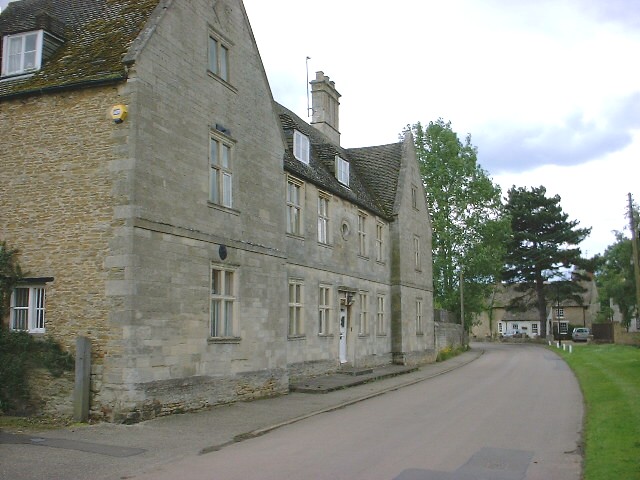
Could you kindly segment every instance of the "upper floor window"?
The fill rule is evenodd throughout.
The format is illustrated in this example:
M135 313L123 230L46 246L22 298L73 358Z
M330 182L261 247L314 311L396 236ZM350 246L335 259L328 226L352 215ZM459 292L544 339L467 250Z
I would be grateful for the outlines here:
M230 209L233 205L232 193L233 189L232 159L232 145L227 139L217 135L212 135L210 139L210 177L209 200L213 203L221 205Z
M229 80L229 47L220 37L211 35L209 37L209 66L208 64L209 71L228 82Z
M367 254L366 241L367 243L366 224L366 214L360 212L358 215L358 228L359 250L359 255L366 256Z
M287 195L286 199L287 205L287 233L298 235L302 235L302 205L301 201L302 195L302 184L290 177L287 182Z
M418 236L414 236L414 255L415 269L420 271L421 267L421 252L420 239Z
M335 158L336 165L335 169L336 173L336 177L340 183L346 186L349 186L349 163L337 155Z
M563 307L560 307L556 308L556 314L557 318L564 318L565 314L564 309Z
M235 300L235 271L224 268L213 267L211 271L211 329L210 333L211 337L232 337L236 336L236 331L234 310Z
M318 242L325 244L329 244L329 197L325 194L320 194L318 200Z
M304 163L309 165L309 138L297 130L294 130L294 136L293 140L294 154L295 158Z
M32 333L43 333L45 330L45 288L42 286L26 286L13 289L11 300L11 305L10 328L14 330L26 331Z
M412 204L413 208L417 210L418 208L418 200L417 202L418 196L418 192L417 187L413 186L412 187L411 191L412 197Z
M3 40L2 71L2 76L15 75L37 71L41 65L42 56L43 30L37 31L5 36Z
M376 225L376 261L382 262L384 258L384 250L383 239L384 227L383 223L379 222Z
M416 299L416 334L422 334L424 333L423 328L423 323L422 304L422 300L420 299Z

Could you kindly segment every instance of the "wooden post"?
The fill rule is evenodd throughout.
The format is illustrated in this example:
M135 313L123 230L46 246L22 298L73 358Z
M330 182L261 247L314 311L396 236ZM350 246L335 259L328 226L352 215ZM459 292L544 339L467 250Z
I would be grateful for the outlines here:
M87 422L89 413L90 376L91 362L91 342L89 338L79 336L76 340L75 374L74 397L74 420L78 422Z

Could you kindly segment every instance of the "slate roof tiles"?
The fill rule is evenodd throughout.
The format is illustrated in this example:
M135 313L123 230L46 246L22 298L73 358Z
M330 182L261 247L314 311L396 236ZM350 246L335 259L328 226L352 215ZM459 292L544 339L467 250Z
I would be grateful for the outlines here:
M126 78L126 70L122 58L160 0L22 0L10 3L0 16L0 35L15 33L39 29L45 21L53 33L63 38L64 42L48 61L44 62L40 70L27 77L7 78L0 80L0 97L92 83L118 80Z

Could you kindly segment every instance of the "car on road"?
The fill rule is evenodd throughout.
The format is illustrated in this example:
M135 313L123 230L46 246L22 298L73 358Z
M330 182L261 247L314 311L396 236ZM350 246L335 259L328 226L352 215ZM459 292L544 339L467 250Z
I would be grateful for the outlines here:
M520 336L520 332L517 330L508 330L502 334L503 337L510 338L516 338Z
M589 329L580 327L581 328L574 328L572 332L572 340L577 342L578 341L587 341L590 333Z

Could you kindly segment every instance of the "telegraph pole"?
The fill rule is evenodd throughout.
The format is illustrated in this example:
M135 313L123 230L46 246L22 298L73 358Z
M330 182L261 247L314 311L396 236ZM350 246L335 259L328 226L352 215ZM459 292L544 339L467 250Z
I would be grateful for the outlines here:
M630 192L628 195L630 225L632 236L632 248L635 279L636 293L636 318L640 317L640 269L638 247L638 232L634 213L632 196Z

